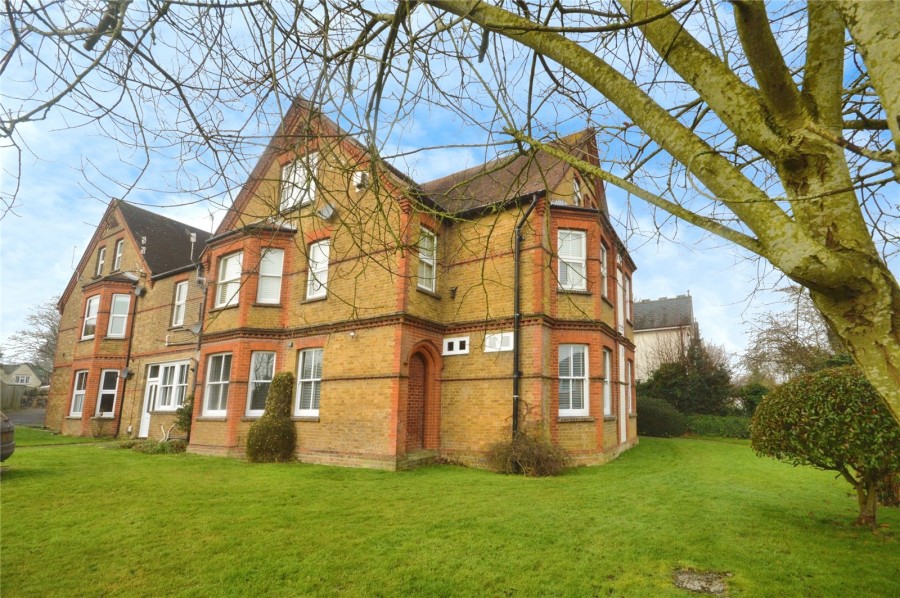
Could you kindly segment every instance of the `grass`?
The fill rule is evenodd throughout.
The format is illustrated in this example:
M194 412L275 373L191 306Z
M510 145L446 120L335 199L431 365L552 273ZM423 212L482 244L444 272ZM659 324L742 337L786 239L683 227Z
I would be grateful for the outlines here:
M900 510L880 509L881 528L876 533L851 527L856 507L848 485L830 474L757 458L746 445L700 440L643 438L640 445L607 466L577 469L557 479L524 479L446 465L396 473L294 464L253 465L236 460L185 455L147 455L103 446L33 447L17 450L2 478L2 596L242 596L246 595L451 596L690 596L672 585L673 570L680 567L727 572L731 596L900 596Z
M109 439L98 439L87 437L80 437L60 435L44 429L22 426L16 426L15 433L15 438L17 450L23 447L74 444L95 443L99 441L109 441Z

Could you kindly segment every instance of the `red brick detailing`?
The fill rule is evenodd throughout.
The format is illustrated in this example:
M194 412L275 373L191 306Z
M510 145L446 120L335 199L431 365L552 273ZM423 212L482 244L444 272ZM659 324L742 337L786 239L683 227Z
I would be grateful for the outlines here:
M426 367L425 360L419 352L410 357L409 366L407 399L406 452L424 448L424 438L426 395Z

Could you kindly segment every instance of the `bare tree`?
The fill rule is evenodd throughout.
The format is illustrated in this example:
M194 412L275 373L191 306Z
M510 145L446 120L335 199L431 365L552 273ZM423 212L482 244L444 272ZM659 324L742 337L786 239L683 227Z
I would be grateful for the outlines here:
M3 357L7 360L33 364L46 378L52 372L61 315L57 307L58 298L54 298L31 308L26 318L26 328L18 331L9 336L3 348Z
M900 79L896 75L900 2L852 0L767 4L761 0L713 0L527 1L433 0L365 3L345 0L276 4L266 0L229 4L111 0L102 12L94 3L19 2L5 4L10 43L0 65L6 95L3 131L21 148L20 125L63 112L72 126L95 120L111 135L141 151L143 164L129 181L114 181L127 192L137 185L154 186L142 178L150 158L178 159L177 184L203 197L237 188L246 178L237 166L258 152L258 135L273 127L285 101L301 92L389 160L407 159L399 131L427 110L440 110L483 129L488 146L506 142L519 151L541 148L659 208L662 222L673 216L738 245L807 289L819 311L900 421L900 288L885 259L897 251L897 207L888 200L900 177ZM607 152L600 165L586 163L541 141L586 120ZM6 71L12 64L23 76L11 81Z

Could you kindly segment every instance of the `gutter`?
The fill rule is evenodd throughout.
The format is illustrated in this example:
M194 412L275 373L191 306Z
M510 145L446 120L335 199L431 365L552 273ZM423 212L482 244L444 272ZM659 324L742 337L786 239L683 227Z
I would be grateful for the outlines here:
M532 197L531 203L517 223L514 230L514 304L513 309L514 313L513 330L513 377L512 394L513 401L512 424L512 434L513 440L518 435L520 386L521 373L519 365L520 359L520 328L521 316L520 302L521 298L520 283L520 263L522 237L521 230L542 195L535 193Z

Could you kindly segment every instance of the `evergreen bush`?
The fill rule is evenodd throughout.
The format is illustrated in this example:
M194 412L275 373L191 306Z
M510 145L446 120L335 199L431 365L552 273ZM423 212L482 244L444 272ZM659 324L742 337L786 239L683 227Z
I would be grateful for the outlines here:
M175 412L175 418L174 422L177 428L185 432L186 439L189 439L193 417L193 412L194 396L190 395L185 398L183 403Z
M750 438L750 417L742 416L691 415L686 417L687 427L691 433L701 436L746 439Z
M252 424L248 432L246 454L250 462L285 462L293 460L296 443L296 429L290 417L291 401L293 395L294 377L291 372L284 372L276 375L270 384L263 416Z
M687 422L685 416L667 401L650 397L641 397L637 402L637 426L639 435L659 437L676 437L681 436L687 432Z

